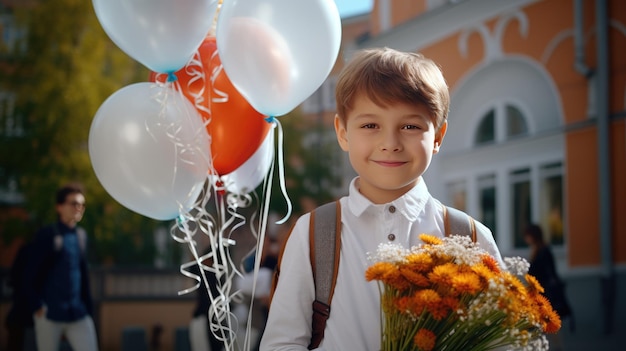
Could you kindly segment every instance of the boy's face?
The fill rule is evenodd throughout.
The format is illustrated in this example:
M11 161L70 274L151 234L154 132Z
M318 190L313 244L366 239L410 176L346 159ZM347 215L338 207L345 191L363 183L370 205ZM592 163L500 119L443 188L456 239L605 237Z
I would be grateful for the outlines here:
M416 106L400 103L395 103L385 107L378 106L364 94L360 94L354 100L353 107L346 118L345 126L336 116L335 125L337 137L341 148L348 153L352 166L360 177L358 186L361 193L374 203L387 203L401 196L413 187L428 167L434 154L438 152L446 130L446 124L436 131L426 106Z

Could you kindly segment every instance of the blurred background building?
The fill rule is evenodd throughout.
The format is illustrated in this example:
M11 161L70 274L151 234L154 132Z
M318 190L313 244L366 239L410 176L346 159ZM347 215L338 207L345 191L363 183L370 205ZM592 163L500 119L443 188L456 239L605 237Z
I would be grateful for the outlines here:
M295 111L284 117L287 184L297 215L333 197L344 195L354 174L345 155L337 146L332 124L335 112L334 89L338 71L357 49L384 46L405 51L420 52L440 64L452 93L448 133L425 178L431 193L445 203L464 210L490 227L504 256L529 256L522 230L528 222L540 223L552 246L574 310L576 332L564 324L566 350L618 350L618 340L626 328L626 270L626 100L626 1L612 0L373 0L371 10L343 18L342 48L335 68L324 84ZM90 168L85 144L89 123L97 107L109 94L130 81L147 80L147 72L120 53L100 30L89 1L77 6L61 0L42 3L67 3L57 12L44 15L34 1L0 1L0 154L0 263L5 273L17 248L45 217L45 189L53 189L64 176L88 179L88 208L84 222L94 239L94 294L97 304L96 322L102 350L120 350L124 333L139 329L147 340L156 326L160 327L162 350L184 349L181 343L194 305L193 296L177 296L177 292L190 284L176 269L184 259L185 251L168 237L168 224L145 220L120 207L101 189ZM86 14L63 27L68 33L89 21L91 29L69 39L81 59L70 63L54 61L52 67L60 72L67 65L79 79L62 80L54 71L42 81L26 82L31 91L12 82L22 63L51 58L42 51L34 52L25 39L36 29L23 26L20 18L31 10L48 19L49 32L68 15L68 5ZM52 134L53 122L33 121L46 113L19 102L26 92L42 94L38 87L47 80L57 84L49 96L67 96L65 83L79 84L90 76L89 88L99 92L74 104L84 107L71 123L84 131L67 150L47 147L43 135ZM37 158L42 153L69 155L71 149L84 164L83 168L67 167L58 172L45 167L55 159ZM9 302L9 290L3 285L0 291L0 315L3 324ZM97 62L106 69L79 71L81 62ZM96 40L105 48L103 53L89 46ZM5 330L0 327L0 350L5 344ZM19 161L27 158L36 165L24 168ZM90 42L80 41L95 30ZM72 108L64 108L68 115L77 114ZM70 140L67 134L59 133L61 139ZM57 45L56 55L65 47ZM52 103L44 106L53 111Z

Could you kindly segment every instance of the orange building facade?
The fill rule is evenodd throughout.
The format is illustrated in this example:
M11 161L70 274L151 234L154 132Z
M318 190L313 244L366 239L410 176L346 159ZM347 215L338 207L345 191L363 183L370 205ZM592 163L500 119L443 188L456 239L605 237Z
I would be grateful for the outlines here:
M601 267L608 255L614 270L626 264L626 217L618 215L626 210L626 137L626 2L605 0L605 16L602 24L598 24L596 2L569 0L480 0L452 1L376 0L371 14L345 21L343 49L336 68L320 91L330 90L343 63L356 50L371 47L388 47L404 51L420 52L440 65L450 88L452 98L448 131L441 150L425 176L432 193L443 201L461 208L490 225L504 254L524 254L525 245L521 240L520 229L529 221L541 224L550 241L565 260L562 268L571 271ZM334 104L329 101L324 107L305 102L302 107L305 113L323 110L325 122L332 121ZM611 251L606 252L605 242L609 242ZM605 34L598 34L602 26Z

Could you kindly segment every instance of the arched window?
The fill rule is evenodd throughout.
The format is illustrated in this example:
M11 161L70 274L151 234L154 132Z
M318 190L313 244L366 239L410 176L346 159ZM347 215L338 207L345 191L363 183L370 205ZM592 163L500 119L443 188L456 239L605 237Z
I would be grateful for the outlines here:
M519 109L512 105L506 105L506 135L508 140L513 137L527 135L528 131L526 120L522 113Z
M528 222L539 223L551 244L562 247L566 242L563 226L564 220L564 134L558 130L562 120L558 95L549 75L532 61L520 58L510 58L493 62L472 72L456 86L452 95L448 129L443 147L424 176L433 194L447 204L463 209L491 229L502 252L507 255L523 253L527 249L521 233Z
M491 143L495 142L495 113L493 109L484 116L479 124L476 134L475 141L476 144L482 144Z
M521 110L514 105L509 103L505 103L493 107L486 112L481 119L476 130L474 141L475 145L482 145L505 141L514 138L528 135L529 128L526 119Z

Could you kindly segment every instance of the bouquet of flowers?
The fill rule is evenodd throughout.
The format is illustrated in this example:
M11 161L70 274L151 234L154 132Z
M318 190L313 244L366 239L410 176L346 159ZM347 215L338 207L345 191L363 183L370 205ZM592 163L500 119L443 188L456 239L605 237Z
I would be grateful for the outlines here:
M369 260L375 262L366 270L366 280L378 282L381 296L381 351L409 350L428 351L432 350L463 351L492 350L498 348L529 350L548 350L548 345L545 333L556 333L561 327L560 318L543 295L543 289L535 278L527 274L529 263L521 257L505 258L506 267L500 267L497 261L467 236L452 236L444 238L423 234L419 237L425 244L408 249L396 244L381 244L375 254L369 253ZM525 283L519 279L523 275Z

